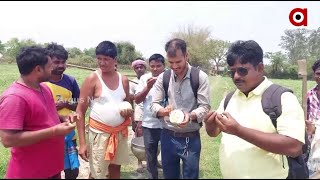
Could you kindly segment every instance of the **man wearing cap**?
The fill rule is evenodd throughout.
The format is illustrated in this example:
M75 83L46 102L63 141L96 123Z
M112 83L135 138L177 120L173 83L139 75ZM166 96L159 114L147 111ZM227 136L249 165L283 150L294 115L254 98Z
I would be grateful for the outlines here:
M134 99L134 96L136 92L137 86L139 82L141 76L145 74L147 65L145 61L141 58L138 58L132 62L132 67L135 72L137 76L133 80L129 82L130 92L130 97L133 103ZM143 136L142 127L142 122L143 108L142 103L140 103L135 105L133 118L132 125L132 129L135 133L135 137L139 137ZM142 162L138 160L138 165L137 172L142 173L143 171Z

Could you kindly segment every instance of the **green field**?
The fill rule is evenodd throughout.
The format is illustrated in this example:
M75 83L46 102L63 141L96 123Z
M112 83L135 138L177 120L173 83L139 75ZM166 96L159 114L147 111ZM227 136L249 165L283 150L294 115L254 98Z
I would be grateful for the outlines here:
M222 178L220 171L219 166L218 154L219 150L220 137L216 138L212 138L208 136L205 132L204 128L202 128L201 133L202 149L201 153L200 168L200 178L204 179L213 178ZM212 77L211 75L210 79L211 101L212 109L217 109L218 105L225 94L235 88L230 78L226 77L219 77L221 76ZM19 77L19 73L16 65L8 65L0 64L0 94L15 80ZM284 80L272 79L273 83L274 82L292 89L299 99L300 104L302 100L301 95L302 80ZM4 178L7 162L9 158L9 150L4 148L0 145L0 178ZM66 73L71 75L75 77L80 86L87 75L90 74L90 71L77 69L73 68L68 68ZM126 166L122 168L122 178L132 178L132 174L135 170L137 162L135 161ZM316 83L312 81L308 81L308 89L312 88ZM119 71L122 73L128 75L134 74L133 71Z

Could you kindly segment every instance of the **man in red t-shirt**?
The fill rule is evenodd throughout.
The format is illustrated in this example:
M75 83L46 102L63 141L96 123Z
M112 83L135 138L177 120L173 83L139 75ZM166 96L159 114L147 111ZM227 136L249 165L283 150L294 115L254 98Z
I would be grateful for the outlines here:
M68 122L60 122L67 120L59 117L57 113L51 91L46 85L40 83L48 80L52 70L52 60L47 54L44 48L33 46L29 46L21 49L16 59L21 77L10 86L0 97L0 137L5 148L11 147L11 157L9 161L5 179L16 178L61 178L60 173L64 168L64 136L73 130L76 127Z

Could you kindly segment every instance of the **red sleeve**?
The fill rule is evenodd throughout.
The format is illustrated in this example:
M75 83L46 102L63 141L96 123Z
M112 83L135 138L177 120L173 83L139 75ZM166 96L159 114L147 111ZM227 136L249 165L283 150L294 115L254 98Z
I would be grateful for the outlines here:
M27 111L27 104L24 99L18 96L12 95L8 95L6 96L1 98L0 103L0 129L23 130L23 126Z

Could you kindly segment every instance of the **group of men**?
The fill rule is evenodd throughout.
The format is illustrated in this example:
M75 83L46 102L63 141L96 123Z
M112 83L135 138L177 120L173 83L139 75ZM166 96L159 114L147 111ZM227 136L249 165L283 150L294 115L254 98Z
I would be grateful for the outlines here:
M227 59L230 75L237 88L225 108L225 97L217 110L211 110L210 99L210 85L208 74L190 65L186 41L175 38L165 44L166 56L170 69L165 70L165 58L159 54L154 54L147 60L151 72L146 74L147 62L141 59L136 60L131 64L137 74L136 88L129 84L128 78L117 71L117 48L111 41L102 41L96 48L96 60L99 68L85 79L80 90L75 79L63 73L68 55L62 46L52 44L45 48L35 46L23 48L17 56L17 63L21 78L12 84L2 95L0 101L0 136L5 147L11 147L11 156L5 178L60 178L60 171L65 170L66 178L76 178L79 172L79 161L76 157L77 153L73 121L76 123L79 140L79 156L90 163L90 178L120 178L121 166L129 162L128 142L128 126L132 123L136 138L143 136L147 160L147 174L150 179L158 179L158 163L157 154L159 143L161 147L161 161L164 179L190 178L195 179L199 178L199 167L201 147L200 129L204 123L207 135L215 137L222 133L220 149L219 154L221 172L224 178L287 178L289 174L289 157L299 157L302 153L302 147L305 142L305 121L303 111L295 95L288 91L281 95L282 114L277 118L277 126L274 127L270 117L265 113L261 102L263 93L273 84L264 74L263 53L262 48L254 41L236 41L230 47L227 53ZM178 126L169 122L170 112L177 109L182 110L184 114L184 120ZM135 109L119 109L120 104L125 101L136 104ZM88 139L85 132L85 114L90 107ZM75 110L75 114L69 113ZM142 164L138 162L140 169ZM182 171L180 164L182 160Z

